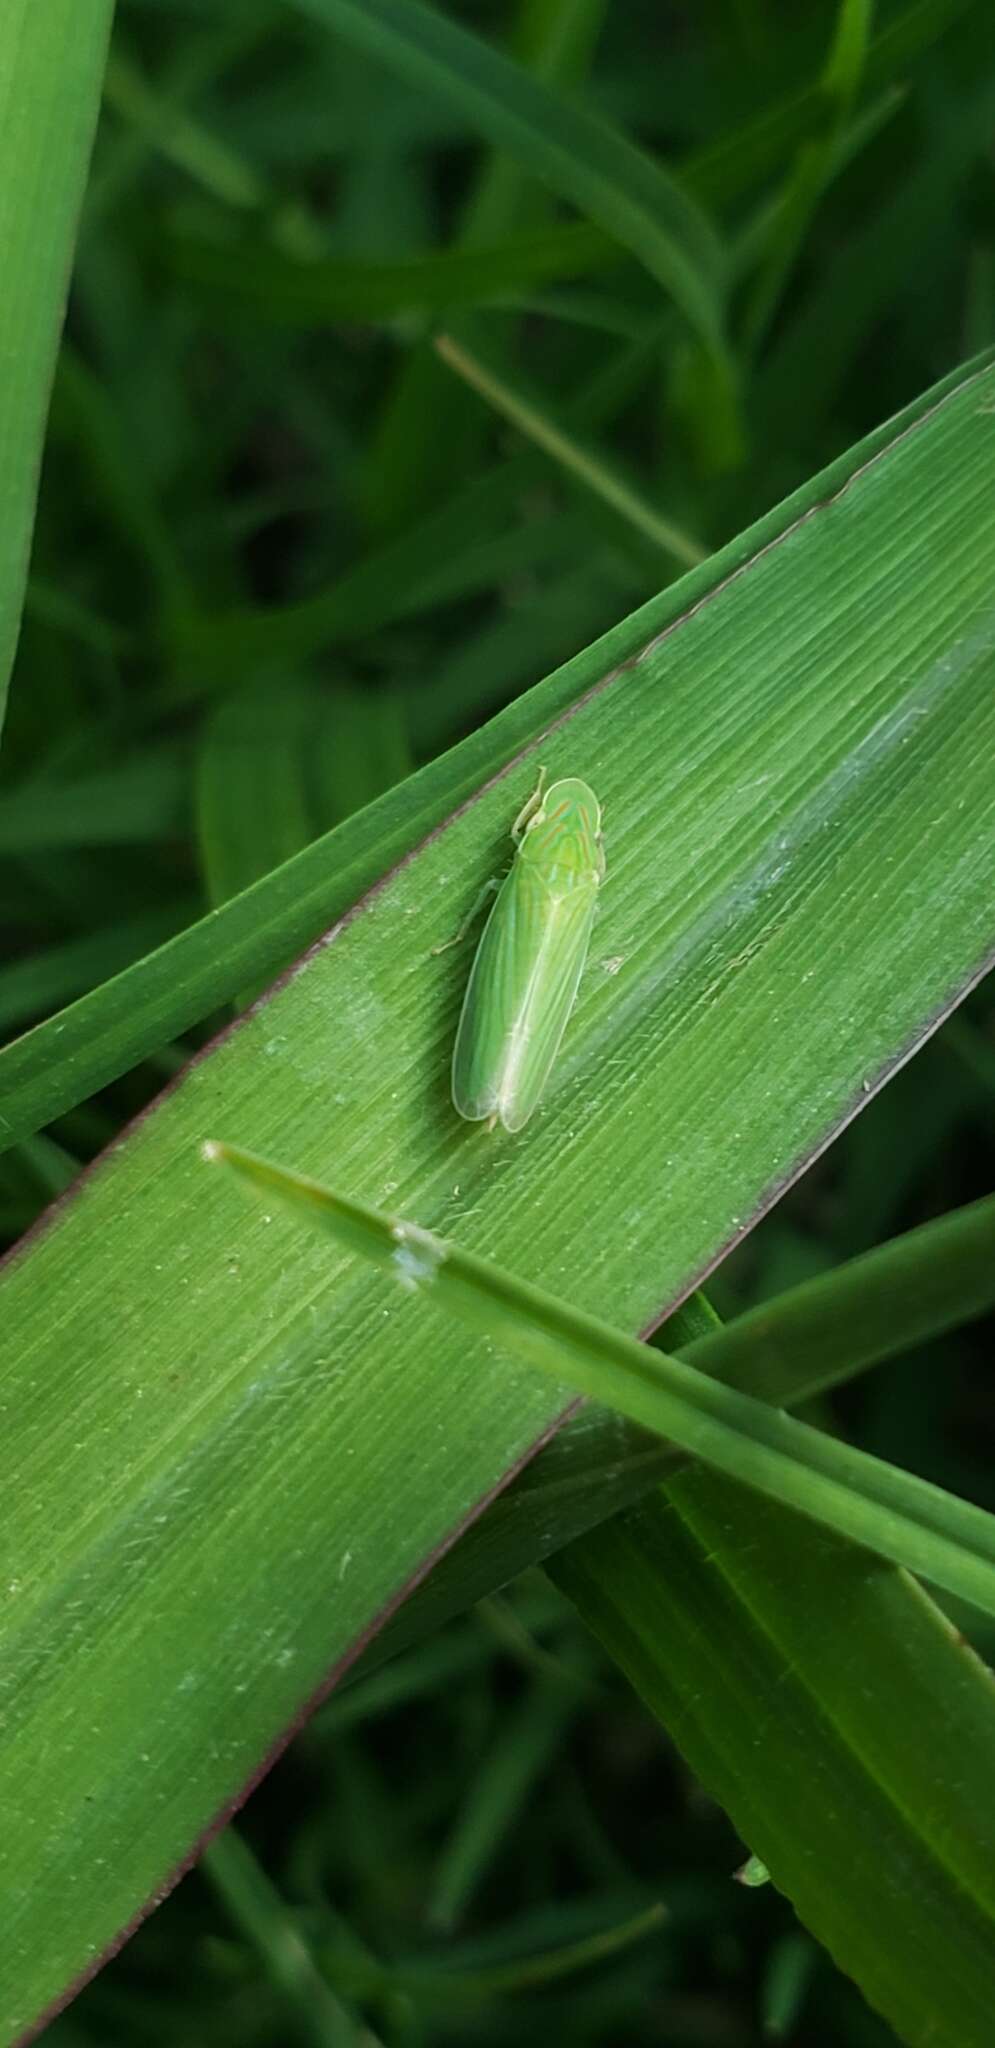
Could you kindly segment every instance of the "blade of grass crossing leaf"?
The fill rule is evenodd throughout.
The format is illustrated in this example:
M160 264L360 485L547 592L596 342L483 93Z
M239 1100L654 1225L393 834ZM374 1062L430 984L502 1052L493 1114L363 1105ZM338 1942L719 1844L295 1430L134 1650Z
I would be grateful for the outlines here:
M282 1200L308 1223L390 1273L404 1290L431 1299L563 1385L603 1402L727 1474L868 1547L995 1615L995 1516L803 1425L711 1379L671 1356L650 1350L433 1234L238 1150L211 1142L204 1153L229 1165L262 1195Z
M665 172L617 132L528 73L446 17L412 0L295 0L303 10L384 61L423 88L457 100L491 142L518 155L538 177L568 198L639 258L675 300L705 343L714 350L720 346L721 248L703 212Z
M75 0L50 0L40 9L33 0L7 0L0 16L0 261L3 277L0 317L0 535L0 724L16 645L32 529L40 454L58 335L61 326L74 237L95 124L112 9L111 0L92 0L81 19Z
M702 1294L690 1296L654 1339L695 1367L751 1395L789 1408L850 1379L884 1356L893 1355L995 1305L995 1197L880 1246L814 1282L806 1282L737 1320L723 1326ZM425 1587L418 1589L361 1660L356 1673L378 1667L393 1649L420 1639L538 1558L547 1556L653 1490L660 1480L686 1462L680 1453L608 1411L590 1405L565 1423L557 1435L461 1540L458 1551L442 1559Z

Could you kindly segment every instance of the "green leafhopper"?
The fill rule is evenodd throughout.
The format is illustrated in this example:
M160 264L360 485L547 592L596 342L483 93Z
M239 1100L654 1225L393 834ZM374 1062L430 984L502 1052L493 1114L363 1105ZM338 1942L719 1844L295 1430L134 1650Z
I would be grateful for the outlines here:
M557 780L544 792L545 772L511 830L516 849L511 869L500 887L476 952L461 1013L452 1062L452 1099L458 1114L471 1121L488 1119L490 1129L499 1121L509 1133L522 1129L540 1100L573 1006L588 950L599 887L605 874L600 805L588 785L577 777Z

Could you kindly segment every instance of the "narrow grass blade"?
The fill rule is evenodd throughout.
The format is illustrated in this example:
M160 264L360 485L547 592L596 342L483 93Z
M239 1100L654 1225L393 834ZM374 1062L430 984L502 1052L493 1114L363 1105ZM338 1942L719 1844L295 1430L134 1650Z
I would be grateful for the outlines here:
M259 1194L283 1201L311 1225L389 1273L410 1293L424 1294L508 1351L548 1374L560 1385L593 1397L723 1472L926 1578L995 1617L995 1516L774 1411L661 1352L651 1350L434 1234L241 1151L212 1141L204 1153L233 1167Z
M822 270L817 283L787 319L766 354L755 381L755 423L758 434L794 436L800 445L826 416L870 326L903 286L904 253L911 246L928 247L932 238L944 235L954 195L967 174L973 158L985 147L995 120L995 94L989 72L965 84L957 124L946 133L927 174L913 166L908 179L861 221Z
M426 317L462 307L517 304L539 287L559 279L584 277L618 260L618 247L588 223L579 222L482 248L432 251L391 264L330 259L298 260L263 243L218 242L175 233L167 237L162 255L173 275L237 315L307 329L344 321L367 323Z
M391 1981L397 1988L434 1996L447 2003L456 2002L471 2004L506 1994L537 1989L582 1970L597 1966L631 1944L648 1938L666 1922L668 1909L657 1902L616 1925L560 1947L547 1948L540 1954L489 1967L452 1962L448 1967L427 1965L397 1966L391 1971Z
M41 848L94 846L141 842L167 837L177 829L181 817L185 785L179 758L165 747L152 759L139 758L114 770L75 779L40 778L0 794L0 853L23 853Z
M991 1307L995 1301L995 1197L895 1239L723 1326L700 1294L691 1297L662 1328L667 1347L686 1362L745 1393L789 1408L852 1378L870 1366ZM687 1461L680 1452L615 1414L590 1404L569 1420L444 1559L365 1653L356 1673L376 1668L398 1650L419 1640L540 1558L548 1557L644 1497Z
M283 681L240 692L219 705L205 724L197 766L197 811L202 866L209 900L217 905L251 887L256 880L290 859L328 824L313 815L306 770L318 723L312 694L303 686Z
M637 256L672 296L709 348L719 349L721 333L720 297L722 260L720 245L705 215L672 178L624 137L446 17L416 0L297 0L304 11L399 70L412 84L456 100L490 142L520 157L537 176L575 204Z
M565 1735L570 1713L576 1702L560 1680L545 1677L528 1688L513 1710L503 1715L494 1739L479 1760L467 1794L439 1858L434 1892L427 1902L426 1918L437 1931L450 1931L465 1918L470 1901L494 1861L504 1839Z
M192 896L115 922L77 938L66 939L29 956L12 959L0 967L0 1032L6 1034L51 1011L130 966L194 920L200 902Z
M553 559L575 561L588 536L561 518L552 546L530 521L524 531L509 530L515 507L534 480L534 466L526 454L496 464L454 492L443 506L412 524L402 535L385 541L316 597L283 606L247 606L211 617L188 616L175 622L181 660L229 684L256 661L299 659L334 644L349 645L393 621L480 590L494 589L506 577ZM656 367L661 330L658 324L635 345L623 351L569 402L566 422L570 430L582 434L615 415Z
M201 1867L240 1932L258 1956L264 1974L283 2001L295 2038L311 2048L377 2048L376 2037L352 2016L333 1991L290 1911L245 1841L234 1828L228 1828L206 1850Z
M767 246L750 297L745 324L746 347L755 351L769 327L809 223L830 177L860 85L867 56L873 8L870 0L839 0L834 36L821 79L824 109L820 133L806 140L787 179L773 220Z
M995 1693L990 1676L934 1608L905 1577L715 1473L696 1466L676 1475L642 1507L603 1526L553 1559L550 1573L626 1674L802 1919L911 2048L988 2048L995 1984Z
M805 142L826 114L821 80L777 101L727 136L697 151L681 165L681 178L703 202L719 208L759 189L784 166L793 149ZM914 0L882 26L869 44L863 80L869 90L904 82L911 63L937 42L976 0Z
M582 446L577 439L560 428L540 405L513 388L506 377L501 379L449 335L436 338L435 346L439 356L498 412L653 544L686 568L696 566L706 558L707 550L693 537L657 512L603 454Z
M901 1236L795 1288L696 1339L681 1351L698 1369L773 1403L791 1405L995 1307L995 1197L988 1198Z
M226 207L256 210L271 196L255 168L180 106L156 90L132 59L116 48L108 63L105 90L106 103L153 148Z

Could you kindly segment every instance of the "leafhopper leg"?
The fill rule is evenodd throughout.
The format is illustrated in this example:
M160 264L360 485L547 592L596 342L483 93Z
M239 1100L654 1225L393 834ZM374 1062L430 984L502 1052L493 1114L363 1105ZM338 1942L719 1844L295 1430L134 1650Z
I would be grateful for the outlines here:
M539 768L539 775L536 787L520 811L511 828L511 836L517 845L529 823L541 806L546 778L546 770L544 766Z
M501 878L492 878L484 883L473 903L469 912L454 935L445 941L433 946L430 950L432 957L437 956L451 947L462 943L488 897L499 890L501 886Z

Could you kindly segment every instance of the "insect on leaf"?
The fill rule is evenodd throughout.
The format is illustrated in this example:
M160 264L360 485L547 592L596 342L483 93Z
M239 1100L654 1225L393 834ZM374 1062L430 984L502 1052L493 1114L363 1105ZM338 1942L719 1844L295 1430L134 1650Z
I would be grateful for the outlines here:
M452 1096L457 1112L469 1121L488 1119L515 1133L525 1125L541 1098L575 1000L587 954L600 884L605 872L600 805L588 786L578 778L561 778L544 793L540 784L520 819L522 829L513 865L497 896L475 955L457 1033L452 1066Z

